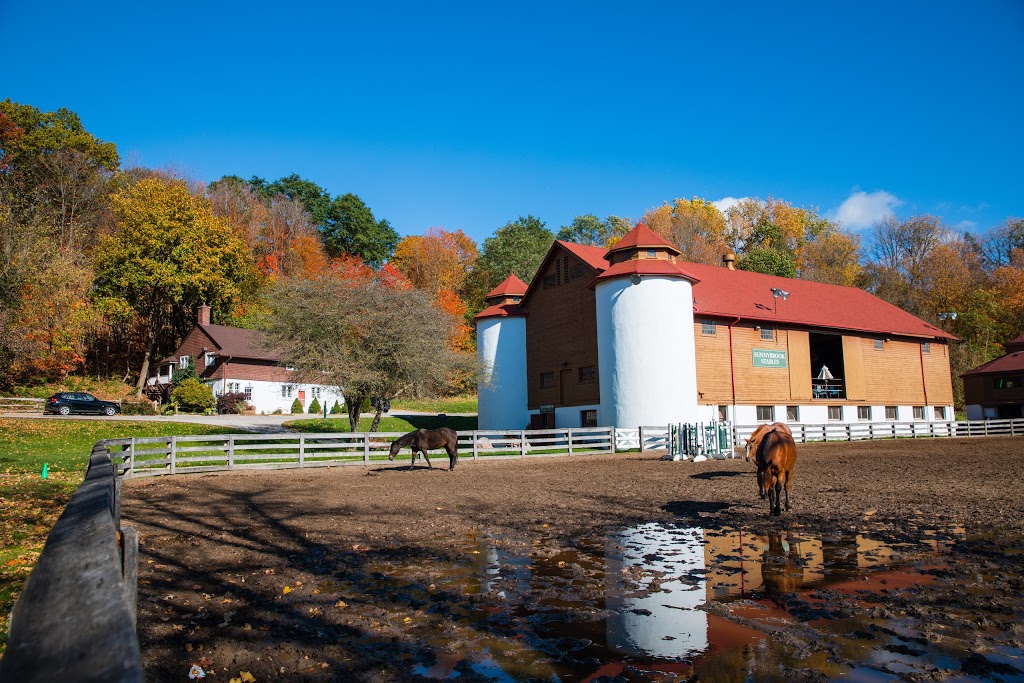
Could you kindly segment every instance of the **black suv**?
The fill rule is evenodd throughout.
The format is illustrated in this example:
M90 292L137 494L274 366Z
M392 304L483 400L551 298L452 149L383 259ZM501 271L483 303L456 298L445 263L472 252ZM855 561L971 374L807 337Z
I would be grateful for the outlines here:
M46 412L64 415L75 413L103 414L112 416L120 412L120 405L115 402L101 400L86 392L60 392L51 396L46 400L45 407Z

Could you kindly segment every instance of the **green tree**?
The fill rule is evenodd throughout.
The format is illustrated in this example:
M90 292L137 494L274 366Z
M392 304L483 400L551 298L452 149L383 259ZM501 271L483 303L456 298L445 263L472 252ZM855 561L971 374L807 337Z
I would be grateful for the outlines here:
M573 242L578 244L603 247L608 246L611 241L620 238L629 231L630 226L627 220L614 216L610 216L605 219L600 219L592 213L574 217L569 226L563 226L556 235L556 239Z
M185 411L202 413L212 409L215 403L211 388L205 384L194 378L189 378L177 386L172 392L172 401Z
M738 269L790 278L795 278L797 273L793 258L784 252L768 247L755 247L750 249L738 259Z
M171 349L192 325L199 305L206 303L218 314L226 316L234 306L252 293L255 277L250 255L243 241L232 233L226 222L213 216L207 201L191 194L184 182L160 178L148 178L112 196L117 223L115 231L100 242L96 252L96 292L98 296L121 300L134 311L144 329L145 350L137 383L137 392L141 393L154 353Z
M331 257L346 254L357 256L370 266L378 268L390 257L399 241L399 235L386 220L377 220L368 206L356 195L349 193L332 199L322 231L325 250Z
M266 199L271 199L279 194L291 199L297 199L303 204L315 223L321 230L328 224L331 201L330 196L325 189L313 182L293 173L269 184L257 178L260 182L258 193Z
M467 280L466 300L471 315L482 309L485 295L513 272L527 283L532 280L555 238L542 221L530 215L509 223L497 230L494 235L484 240L481 253L474 270Z

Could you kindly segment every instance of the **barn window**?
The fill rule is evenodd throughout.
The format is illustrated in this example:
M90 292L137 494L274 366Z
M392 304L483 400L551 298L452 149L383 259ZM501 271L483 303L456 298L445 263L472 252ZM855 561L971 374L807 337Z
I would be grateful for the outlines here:
M707 335L712 336L716 334L716 322L713 320L701 320L701 331L702 335Z
M858 406L858 420L863 421L870 421L871 417L871 410L870 406Z
M540 388L551 388L555 386L554 377L554 372L545 372L540 374Z
M930 352L930 342L922 342L921 347L922 353L929 354Z
M833 421L842 421L842 406L828 406L828 420Z
M597 427L597 411L592 409L590 410L585 410L581 411L581 427Z
M799 406L787 406L787 422L799 422Z
M924 410L924 406L913 406L913 420L925 420Z
M646 257L649 259L653 259L657 258L656 250L652 249L647 249L646 252Z
M596 381L596 367L592 365L590 366L583 366L578 369L578 380L580 384L592 383Z
M728 422L727 407L721 404L718 408L718 417L719 421L724 422Z
M767 327L762 327L760 330L760 338L763 340L774 340L773 328Z
M935 406L934 409L934 413L935 419L940 420L946 420L946 410L944 406Z
M883 339L879 338L875 338L873 342L873 346L874 350L884 350L884 343Z
M756 419L760 422L770 422L774 421L774 406L756 406Z
M897 406L885 406L885 419L891 421L895 421L897 418Z

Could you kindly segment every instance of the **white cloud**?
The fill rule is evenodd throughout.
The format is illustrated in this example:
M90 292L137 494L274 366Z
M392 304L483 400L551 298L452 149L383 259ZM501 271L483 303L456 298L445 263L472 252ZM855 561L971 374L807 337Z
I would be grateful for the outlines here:
M863 229L869 227L886 216L893 214L893 209L903 203L894 195L885 191L878 191L869 193L856 189L839 207L834 214L834 220L852 229Z
M724 215L731 207L735 206L748 197L739 198L731 197L726 197L712 202L710 203L720 210Z

